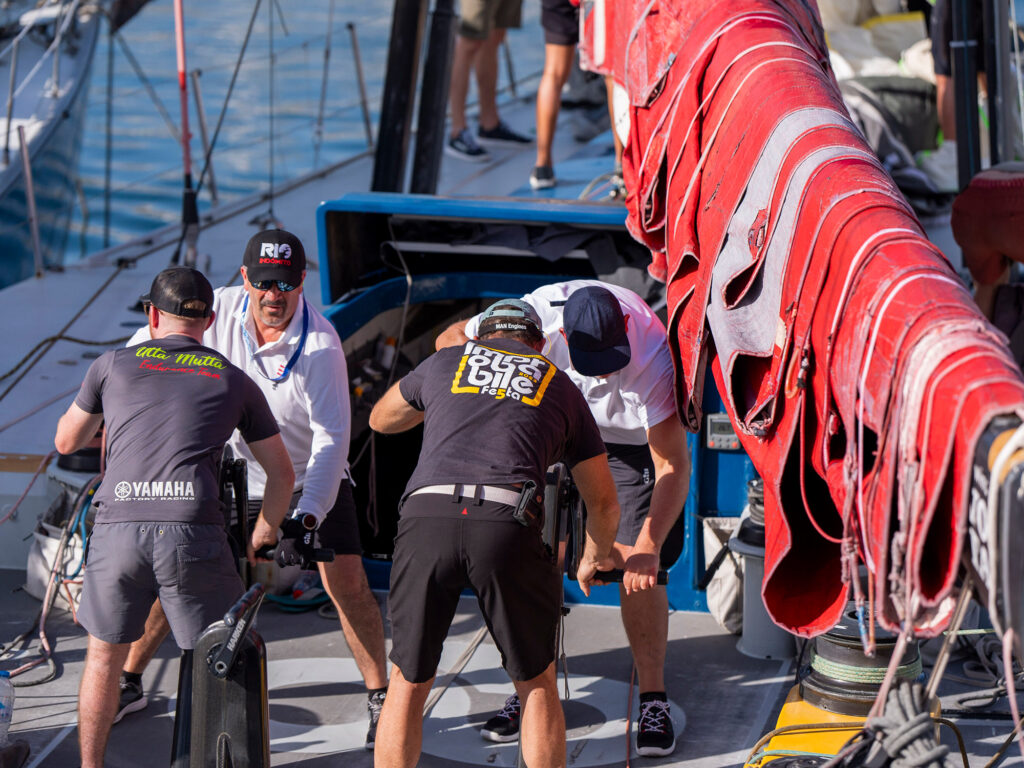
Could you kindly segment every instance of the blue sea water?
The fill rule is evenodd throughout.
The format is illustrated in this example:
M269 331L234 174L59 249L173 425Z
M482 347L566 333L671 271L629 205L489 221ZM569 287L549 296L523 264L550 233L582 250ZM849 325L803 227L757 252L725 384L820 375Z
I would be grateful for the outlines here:
M363 151L367 145L348 23L355 25L369 105L371 125L376 133L391 23L392 2L349 0L267 0L261 3L213 154L213 169L221 203L268 188L272 173L276 183ZM165 224L180 221L183 180L182 148L172 132L181 126L172 0L153 0L111 40L104 34L94 58L79 173L82 190L72 220L64 258L70 262L107 245L116 245ZM257 0L184 0L186 69L201 71L200 88L211 135L217 123ZM508 31L516 77L540 71L543 61L543 41L537 0L524 1L522 28ZM203 149L190 81L189 108L195 185L203 165ZM319 147L316 130L328 37L331 45ZM209 183L198 194L201 211L211 206ZM111 147L108 173L108 108ZM503 66L499 87L508 81ZM108 89L108 71L112 72L112 87Z

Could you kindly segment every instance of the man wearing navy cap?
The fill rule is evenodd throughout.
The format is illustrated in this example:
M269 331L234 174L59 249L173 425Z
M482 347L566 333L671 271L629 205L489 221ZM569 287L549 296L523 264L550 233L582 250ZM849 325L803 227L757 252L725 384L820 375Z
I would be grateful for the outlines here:
M153 601L159 595L178 646L190 650L207 625L220 618L244 590L224 530L218 473L223 446L236 429L266 474L266 490L249 546L251 550L277 541L277 529L286 514L294 476L279 429L263 394L252 380L220 354L200 343L204 331L214 320L212 287L200 272L185 266L161 271L144 301L151 331L141 344L106 352L90 366L76 398L58 424L54 445L64 455L84 447L104 421L107 435L105 477L93 501L98 509L91 537L78 619L90 636L79 696L79 733L82 767L101 768L109 731L118 711L118 678L131 643L142 635Z
M684 430L677 414L673 389L674 373L664 326L638 294L622 287L593 280L575 280L542 287L522 298L540 314L545 340L542 353L566 373L583 394L600 429L618 491L621 515L613 556L620 569L628 557L645 564L648 575L673 564L682 549L682 539L677 524L688 492L690 466ZM663 677L668 631L668 603L665 588L637 589L635 584L624 583L620 596L622 617L637 669L641 704L637 732L637 750L643 756L663 756L674 752L675 736ZM519 702L513 695L501 712L485 724L481 735L493 741L512 741L518 737ZM437 340L437 348L463 343L478 333L480 315L450 326Z
M257 233L246 244L241 269L243 285L216 289L213 296L217 318L202 339L251 376L264 394L279 424L296 476L290 516L281 528L285 536L277 551L281 564L299 563L307 532L314 531L320 546L335 550L334 562L317 564L326 590L336 607L344 635L367 688L369 719L366 748L373 749L377 721L387 685L383 620L377 603L369 587L362 562L362 550L348 464L351 416L346 360L335 327L302 295L307 263L302 243L293 233L277 229ZM146 706L139 676L167 633L157 606L143 641L134 645L125 667L125 688L120 715ZM234 437L229 443L235 456L249 460L248 486L251 511L257 507L264 491L265 477L243 442Z
M576 576L587 594L599 571L609 568L619 508L600 433L583 397L566 375L539 353L544 341L536 311L522 300L501 299L481 317L478 340L439 350L390 388L372 409L369 422L374 431L391 434L424 424L421 454L403 496L391 575L392 679L380 722L380 741L375 754L376 768L413 768L421 752L423 709L462 590L472 588L506 669L525 705L521 757L532 768L565 766L565 724L555 678L556 632L560 616L560 576L553 555L546 550L541 535L542 490L547 466L562 460L570 467L588 509L586 544ZM626 565L625 579L630 589L651 587L654 580L636 571L632 562Z

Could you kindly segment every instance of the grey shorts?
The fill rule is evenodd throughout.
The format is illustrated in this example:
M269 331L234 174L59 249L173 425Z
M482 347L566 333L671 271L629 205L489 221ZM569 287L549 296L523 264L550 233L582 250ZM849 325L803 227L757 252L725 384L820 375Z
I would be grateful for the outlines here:
M211 623L219 619L244 592L223 526L149 522L143 523L102 523L95 525L90 536L79 618L80 623L92 636L112 644L130 643L142 636L146 619L155 600L159 598L177 644L181 649L192 649L201 632Z
M631 546L635 543L649 512L653 495L655 472L653 459L648 445L606 444L609 466L616 488L621 513L616 539L618 543ZM685 535L683 513L662 545L661 554L662 568L666 569L675 563L681 553Z
M521 14L522 0L460 0L460 14L459 35L474 40L486 40L495 29L518 28L521 24Z

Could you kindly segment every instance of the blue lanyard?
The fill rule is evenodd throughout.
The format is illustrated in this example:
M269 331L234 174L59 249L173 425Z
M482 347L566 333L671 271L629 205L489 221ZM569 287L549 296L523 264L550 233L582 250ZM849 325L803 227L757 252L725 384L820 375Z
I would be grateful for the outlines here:
M268 377L257 365L257 371L265 378L275 384L285 379L302 352L306 341L308 329L308 308L304 296L302 296L303 306L302 329L299 343L281 374L275 378ZM243 334L247 342L251 357L255 358L256 345L249 335L244 325L244 317L248 307L249 297L246 293L242 309L243 314L242 327Z

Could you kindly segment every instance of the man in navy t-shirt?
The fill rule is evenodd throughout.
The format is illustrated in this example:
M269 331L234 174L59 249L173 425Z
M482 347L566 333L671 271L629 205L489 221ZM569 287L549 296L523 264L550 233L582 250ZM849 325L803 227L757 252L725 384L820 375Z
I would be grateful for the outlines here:
M206 625L220 618L244 590L227 541L219 492L219 464L224 445L237 427L268 476L263 506L253 530L249 551L277 543L277 530L287 510L295 476L275 420L258 386L244 373L199 341L212 320L213 291L204 275L190 267L166 269L155 278L145 301L152 341L105 353L90 366L76 399L59 421L54 444L65 455L86 446L104 421L106 430L106 470L95 501L98 510L92 531L78 619L90 636L79 696L79 732L82 768L102 768L107 738L118 707L120 673L131 642L141 637L150 607L159 596L179 647L191 650Z
M586 402L569 378L540 353L543 337L537 313L526 302L510 299L497 302L482 318L478 339L439 351L387 391L371 412L370 427L379 432L394 434L424 423L424 436L418 464L406 488L396 540L390 596L394 667L380 722L375 761L376 766L414 766L421 750L423 709L462 588L473 588L503 662L524 704L522 750L526 764L534 768L565 764L565 722L556 687L554 662L560 599L560 574L541 541L539 516L546 467L561 460L569 466L588 508L587 539L577 577L585 593L597 582L597 571L613 567L610 555L620 511L601 436ZM626 564L631 583L654 587ZM516 518L517 506L527 513Z

